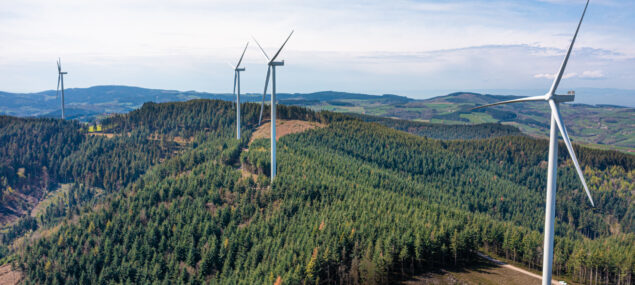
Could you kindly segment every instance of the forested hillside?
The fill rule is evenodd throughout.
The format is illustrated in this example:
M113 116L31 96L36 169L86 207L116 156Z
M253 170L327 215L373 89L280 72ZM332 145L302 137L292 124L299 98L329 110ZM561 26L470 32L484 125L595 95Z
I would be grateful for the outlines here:
M278 149L278 177L269 183L269 140L258 139L248 144L259 110L257 104L243 104L245 133L241 142L234 139L235 112L230 102L197 100L182 103L146 104L139 110L102 121L111 138L93 138L80 134L75 148L62 155L67 161L59 165L59 180L76 183L66 203L53 204L37 222L41 228L14 245L14 265L26 274L26 283L48 284L135 283L195 284L330 283L367 284L393 282L413 274L446 267L462 267L474 261L478 250L503 256L534 269L540 268L547 141L521 136L512 128L492 124L469 129L417 125L399 126L400 121L365 122L356 117L328 112L314 112L300 107L278 106L280 118L321 122L328 126L280 138ZM576 147L597 205L591 209L565 153L560 155L554 272L584 283L632 283L635 267L635 209L633 198L635 167L633 156L613 151L602 151ZM129 145L128 161L113 162L108 176L88 175L100 172L99 154ZM178 151L152 153L145 145L157 144L160 150L173 141L186 141ZM95 201L88 186L123 190L111 191ZM384 124L421 135L414 135L387 128ZM73 197L91 201L77 207ZM147 153L148 159L134 158L138 152ZM34 228L26 218L24 228Z
M76 187L72 189L78 205L96 195L91 187L97 187L103 190L98 193L110 193L121 189L144 173L149 167L170 156L180 147L172 141L151 140L148 132L137 131L108 138L100 136L87 136L81 125L75 122L49 119L26 119L7 117L0 117L0 191L0 215L3 243L7 244L27 231L36 229L38 221L28 216L35 205L50 192L58 189L61 183L80 183L87 187ZM24 220L16 220L25 216Z
M24 213L50 186L51 181L56 181L60 176L60 162L74 151L84 141L84 137L79 133L79 124L72 122L65 122L58 120L36 119L23 119L4 116L0 116L0 157L0 219L3 224L13 220Z

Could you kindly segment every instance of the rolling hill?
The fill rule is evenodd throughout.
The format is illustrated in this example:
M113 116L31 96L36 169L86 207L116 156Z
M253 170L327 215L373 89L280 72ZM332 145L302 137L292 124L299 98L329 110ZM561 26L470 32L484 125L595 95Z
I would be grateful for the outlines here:
M405 102L381 102L377 100L339 100L335 102L323 102L303 105L318 110L357 113L385 117L444 124L461 124L502 123L518 127L522 132L537 137L546 137L549 132L549 108L544 104L539 102L535 103L523 103L506 105L472 111L473 107L499 101L518 98L514 96L485 95L473 93L455 93L450 95L421 100L412 100ZM605 105L563 104L561 110L572 140L602 148L609 148L635 152L635 109L621 106Z
M308 107L312 109L361 114L443 124L461 124L502 123L518 127L522 132L535 137L546 137L548 133L548 109L543 103L528 103L500 106L483 110L471 111L474 106L512 98L512 96L486 95L466 92L456 93L424 100L418 100L396 95L384 95L380 96L341 92L326 91L306 94L279 94L279 103ZM96 118L102 118L111 113L125 113L136 109L146 102L169 102L203 98L208 99L233 100L232 94L218 94L190 91L160 90L121 86L97 86L88 88L71 88L66 91L67 118L90 121ZM561 109L572 140L599 148L614 149L635 153L635 108L612 105L564 104ZM0 92L0 114L16 116L59 117L59 101L55 99L55 91L45 91L40 93L20 94ZM243 102L257 102L261 100L261 94L247 94L242 96ZM633 106L632 96L621 95L623 104Z

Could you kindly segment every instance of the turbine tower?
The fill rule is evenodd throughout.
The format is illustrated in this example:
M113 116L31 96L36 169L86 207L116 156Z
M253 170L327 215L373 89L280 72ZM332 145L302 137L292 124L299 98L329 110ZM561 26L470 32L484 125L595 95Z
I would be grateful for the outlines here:
M237 112L236 125L237 139L240 140L241 136L241 120L240 97L240 72L245 70L245 68L241 68L240 66L247 48L249 43L248 41L236 66L232 66L234 70L234 83L233 92L236 96L236 114Z
M495 103L477 107L476 109L497 105L520 102L541 101L546 101L549 105L551 109L551 118L548 169L546 203L544 238L543 264L542 285L551 285L552 275L553 250L554 238L554 230L556 187L558 151L558 139L557 134L558 128L573 162L575 166L576 170L592 206L595 206L570 140L559 109L559 103L574 101L575 95L556 95L555 93L561 80L585 14L589 3L587 0L584 10L572 40L559 70L548 93L543 95L523 98Z
M61 100L61 118L64 119L65 117L65 112L64 91L64 85L63 78L66 73L67 75L67 72L62 72L61 67L61 59L58 58L57 64L58 70L58 80L56 92L56 97L59 98L60 82L61 84L61 95L62 93Z
M271 110L271 181L275 178L277 169L276 164L276 71L276 66L283 66L285 61L275 61L279 54L293 33L293 29L287 38L272 58L268 56L262 47L254 37L254 40L264 55L268 62L268 67L264 89L261 106L259 121L259 125L261 124L265 98L270 77L272 77L272 85L271 102L270 106Z

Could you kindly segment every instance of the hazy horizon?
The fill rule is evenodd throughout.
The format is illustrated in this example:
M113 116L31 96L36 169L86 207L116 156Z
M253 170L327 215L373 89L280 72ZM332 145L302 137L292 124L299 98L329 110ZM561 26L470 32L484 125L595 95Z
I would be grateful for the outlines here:
M393 95L402 96L418 100L426 99L448 95L454 93L468 92L482 94L497 95L530 96L542 94L547 90L539 89L484 89L462 90L454 90L450 89L444 90L427 90L411 93L401 94L389 93L367 92L327 89L302 92L279 92L279 94L305 94L323 92L337 92L372 95L376 96L389 95ZM596 105L598 104L615 105L635 108L635 90L610 88L581 88L577 90L575 103ZM86 89L95 87L112 86L162 90L181 92L192 92L212 94L231 94L231 92L215 91L166 89L127 85L111 84L106 85L98 85L83 87L64 88L68 91L70 89ZM2 92L17 94L38 94L46 92L54 92L56 89L46 89L33 92L12 92L0 90ZM261 95L263 92L241 92L242 94L253 95ZM72 102L73 98L67 97L67 102ZM566 93L567 90L558 92L562 94ZM625 100L625 98L633 98L634 100Z

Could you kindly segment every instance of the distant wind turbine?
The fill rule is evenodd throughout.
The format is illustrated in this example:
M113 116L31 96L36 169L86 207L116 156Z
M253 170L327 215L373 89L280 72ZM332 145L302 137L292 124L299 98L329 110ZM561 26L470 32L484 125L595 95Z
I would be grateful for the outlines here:
M570 102L574 101L574 95L556 95L555 93L561 80L585 14L589 3L587 0L584 10L570 45L565 56L561 66L549 91L544 95L523 98L490 104L474 108L475 109L504 104L535 101L547 101L551 109L551 122L547 185L546 206L544 247L543 254L543 266L542 285L551 285L552 275L553 250L554 238L554 228L557 172L558 146L557 128L559 129L572 160L574 164L580 179L592 206L595 206L591 195L562 119L559 107L559 103L564 102Z
M240 97L240 72L245 70L245 68L241 68L240 66L247 48L249 43L248 41L236 66L232 66L234 69L234 83L233 92L236 96L236 111L237 115L236 122L237 139L241 139L241 120Z
M271 74L272 80L272 88L270 110L271 108L271 180L275 179L276 173L276 71L276 66L283 66L285 61L275 61L283 48L293 33L293 29L287 38L272 58L268 56L262 47L254 37L254 40L268 61L268 67L264 89L261 106L259 121L259 125L261 124L265 98L267 91L268 84Z
M58 80L56 92L56 97L59 98L60 82L61 84L61 95L62 93L61 100L61 112L61 118L64 119L65 117L65 112L64 91L64 83L63 78L66 73L67 75L67 72L62 72L61 67L61 59L58 58L57 64L58 70Z

